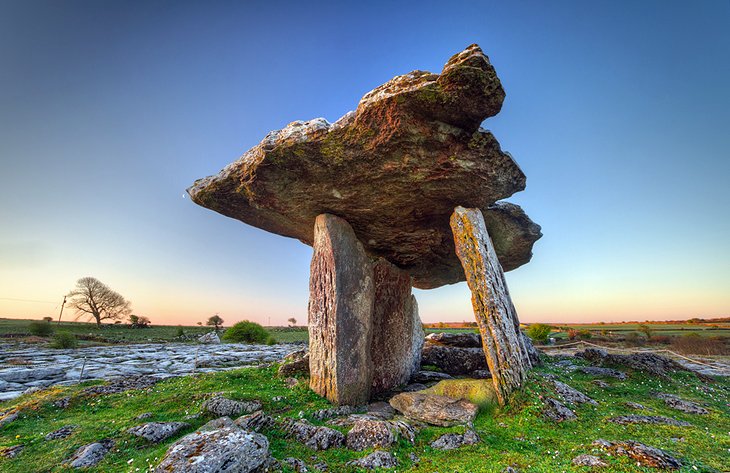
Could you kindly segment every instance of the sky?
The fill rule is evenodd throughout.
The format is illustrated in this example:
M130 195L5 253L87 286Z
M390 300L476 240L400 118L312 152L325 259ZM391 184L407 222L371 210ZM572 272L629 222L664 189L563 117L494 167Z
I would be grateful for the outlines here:
M27 318L57 315L62 299L80 277L95 276L131 301L135 313L164 324L193 324L219 312L227 324L245 319L281 326L291 317L306 322L310 246L257 229L194 205L184 191L195 179L216 173L272 131L294 120L323 117L332 122L355 107L362 95L395 76L417 69L439 72L451 55L477 42L493 63L507 94L501 113L484 122L527 175L527 189L508 200L520 204L544 231L530 263L506 274L511 293L522 322L578 322L675 319L730 316L730 1L646 1L375 2L290 2L66 1L0 0L0 317ZM462 283L428 291L415 290L423 322L473 320L469 289Z

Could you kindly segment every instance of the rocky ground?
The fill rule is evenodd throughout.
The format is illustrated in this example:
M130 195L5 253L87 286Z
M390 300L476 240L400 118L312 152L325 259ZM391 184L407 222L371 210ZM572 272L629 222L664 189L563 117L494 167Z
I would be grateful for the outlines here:
M114 378L145 375L162 379L197 372L214 372L233 368L277 361L299 347L295 345L203 344L170 343L166 344L146 344L99 346L69 350L44 348L34 344L0 344L0 401L13 399L33 388L43 388L53 385L67 385L90 380L109 380Z

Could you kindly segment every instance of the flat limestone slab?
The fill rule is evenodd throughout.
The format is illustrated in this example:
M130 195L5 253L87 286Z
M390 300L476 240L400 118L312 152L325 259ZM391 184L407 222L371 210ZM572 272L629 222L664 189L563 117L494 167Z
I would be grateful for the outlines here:
M314 244L314 219L325 212L347 220L369 255L384 258L413 276L413 286L426 289L465 280L464 272L456 256L448 220L456 204L482 209L503 270L511 270L530 261L532 245L541 235L540 230L517 205L496 202L524 189L526 176L489 131L480 128L481 121L499 112L505 93L491 63L476 44L451 57L439 75L419 70L396 77L365 95L355 110L332 124L323 118L293 122L283 129L273 132L218 174L197 181L187 190L195 203L264 230Z

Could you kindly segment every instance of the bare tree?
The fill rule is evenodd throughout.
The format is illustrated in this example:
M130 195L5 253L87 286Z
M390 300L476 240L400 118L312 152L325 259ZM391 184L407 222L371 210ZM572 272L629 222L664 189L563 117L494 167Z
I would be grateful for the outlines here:
M69 306L76 310L77 320L82 317L87 316L96 321L97 326L101 326L102 320L118 320L122 319L131 313L130 302L118 293L114 291L97 279L92 277L85 277L78 280L75 288L67 294L70 299Z
M214 326L216 332L218 332L225 321L216 313L216 314L210 317L206 323L206 325L210 326Z

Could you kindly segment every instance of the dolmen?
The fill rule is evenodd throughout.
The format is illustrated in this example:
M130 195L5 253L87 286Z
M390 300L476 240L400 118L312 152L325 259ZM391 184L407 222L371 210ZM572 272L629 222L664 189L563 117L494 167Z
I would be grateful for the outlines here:
M423 332L412 288L430 289L467 280L486 357L500 402L506 402L510 392L520 386L530 365L528 339L522 335L503 273L531 261L533 245L543 234L519 206L501 200L525 189L526 177L512 157L502 150L494 135L479 125L499 112L506 94L489 59L476 44L449 58L440 75L420 70L396 77L364 95L355 109L332 124L322 118L293 122L281 130L270 132L263 140L217 174L196 181L187 191L195 203L263 230L299 240L313 247L308 314L311 389L337 404L361 404L374 395L405 383L419 369Z

